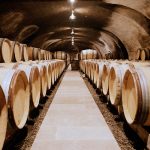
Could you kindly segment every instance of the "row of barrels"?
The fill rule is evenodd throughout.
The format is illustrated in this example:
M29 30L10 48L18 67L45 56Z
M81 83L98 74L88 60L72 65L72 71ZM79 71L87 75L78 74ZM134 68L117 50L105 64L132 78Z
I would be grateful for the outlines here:
M39 48L32 47L28 47L26 44L22 44L16 41L12 41L8 39L4 38L0 38L0 61L1 63L4 62L8 63L13 62L25 61L34 60L48 60L52 59L52 55L51 52L43 50Z
M150 75L149 77L150 69L150 61L146 61L144 62L140 61L138 62L134 61L122 60L82 60L84 61L80 61L80 66L81 70L83 71L96 87L98 89L102 92L102 94L109 98L110 103L117 108L120 115L123 114L124 117L129 124L138 124L146 126L150 126Z
M137 59L140 60L145 61L146 60L150 60L150 48L149 47L147 48L139 48L137 52Z
M98 55L96 50L86 49L88 50L82 50L80 54L81 61L82 60L91 59L95 59L99 56Z
M54 59L66 60L67 58L67 53L63 51L56 51L55 53L54 51L53 57L54 55Z
M46 95L47 90L49 90L54 84L65 68L65 62L62 60L48 60L46 61L33 61L14 63L1 63L0 66L0 149L2 149L5 139L8 139L10 136L10 132L21 129L24 127L29 116L29 112L32 110L37 108L39 104L40 98L45 97Z

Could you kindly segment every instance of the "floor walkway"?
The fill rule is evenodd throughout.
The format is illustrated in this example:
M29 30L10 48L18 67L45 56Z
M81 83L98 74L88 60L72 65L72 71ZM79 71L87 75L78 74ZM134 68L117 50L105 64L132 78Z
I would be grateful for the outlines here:
M67 71L58 90L43 122L38 133L31 149L34 150L116 150L120 149L104 119L93 99L90 93L83 80L80 76L80 73L76 71Z

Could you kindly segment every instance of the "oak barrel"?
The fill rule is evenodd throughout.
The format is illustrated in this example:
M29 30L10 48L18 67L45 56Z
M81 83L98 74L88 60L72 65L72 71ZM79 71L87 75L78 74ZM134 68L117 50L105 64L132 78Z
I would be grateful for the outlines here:
M7 128L8 117L8 113L7 108L5 96L2 88L1 87L0 85L0 149L4 148L3 147L4 142L5 140Z
M142 61L149 60L150 58L150 49L148 48L144 48L140 50L142 51L141 52L140 57Z
M12 55L14 61L17 61L18 62L22 60L22 51L21 44L19 42L15 41L14 43L13 50L13 55L12 53L13 57Z
M15 128L19 129L23 128L27 120L28 115L29 111L29 85L27 77L24 71L17 69L11 69L3 67L0 67L0 84L4 92L8 108L8 112L9 120L10 124Z
M145 65L147 66L142 65L141 67L139 66L134 66L136 67L131 69L131 68L127 70L124 76L123 82L122 97L123 108L125 116L126 119L129 124L137 123L143 125L150 125L150 102L149 96L150 94L150 80L149 76L150 72L150 65Z
M29 55L28 51L27 46L26 44L19 44L21 45L22 53L22 60L24 61L28 61L29 59Z
M103 66L102 73L102 90L104 95L107 95L109 90L109 85L108 87L109 83L109 77L110 67L110 63L109 62L105 62Z
M12 46L11 41L5 38L0 38L0 62L4 62L8 63L11 62L12 58Z

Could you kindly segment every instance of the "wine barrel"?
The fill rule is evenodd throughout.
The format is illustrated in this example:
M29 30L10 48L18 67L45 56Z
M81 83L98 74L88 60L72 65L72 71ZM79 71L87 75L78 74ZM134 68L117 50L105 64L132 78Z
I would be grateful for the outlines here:
M33 60L33 47L27 47L28 59L29 60Z
M150 101L149 97L150 93L150 80L149 76L150 70L150 65L146 65L145 67L143 66L141 67L139 66L132 69L128 69L125 74L124 77L123 81L122 98L123 108L125 117L128 123L131 124L135 123L148 126L150 125L150 113L149 109L150 105Z
M38 68L35 66L31 66L30 63L32 62L22 62L18 63L1 63L0 66L11 69L18 69L24 71L28 79L29 84L30 98L30 105L31 103L30 107L31 105L30 109L35 108L38 106L39 102L41 89L40 76Z
M54 85L55 81L55 73L54 69L55 69L54 65L54 61L52 61L50 62L51 70L51 85Z
M42 63L46 66L47 72L47 80L48 84L47 85L47 89L50 89L52 84L52 80L51 82L52 78L52 72L51 63L49 62L44 62Z
M94 64L90 59L89 64L90 64L89 67L89 77L92 82L93 80L93 70Z
M52 54L53 55L50 51L49 54L49 60L53 59L52 58Z
M87 53L84 49L82 52L81 50L81 58L82 60L86 60L87 58Z
M142 61L149 60L150 58L150 49L148 48L144 48L140 50L142 51L141 52L140 57Z
M62 51L58 51L54 53L54 58L56 59L65 60L66 58L66 53Z
M48 70L49 74L48 72L49 76L49 79L47 80L51 80L47 82L49 82L49 89L50 89L54 82L53 79L54 79L53 74L53 67L52 62L48 62L49 66L49 72Z
M57 79L58 75L58 61L52 61L51 65L52 63L52 86L54 84Z
M51 52L48 52L47 56L48 54L48 60L51 60L52 59L51 54L52 56Z
M114 63L114 65L113 63L110 69L109 78L109 91L110 101L112 105L122 105L121 98L122 100L122 84L125 71L129 68L130 68L129 64Z
M24 63L23 64L19 64L18 67L18 69L23 70L25 72L29 82L30 90L30 109L35 108L37 108L39 104L41 89L40 74L38 68L35 66L28 65Z
M97 71L99 66L99 64L98 66L99 61L95 61L95 66L93 72L94 76L93 74L93 82L97 88L97 83L98 71Z
M98 55L96 50L93 50L93 55L92 59L97 59L97 57Z
M51 52L47 51L47 60L48 60L52 59L50 57L50 53Z
M6 135L7 127L8 118L8 114L6 102L5 96L1 86L0 87L0 149L4 148L3 147Z
M86 73L89 79L90 77L90 73L91 65L90 61L87 61L86 66L86 70L87 72Z
M56 81L58 79L60 72L61 61L58 61L56 64Z
M55 74L55 83L58 77L59 67L58 68L59 64L59 61L58 61L54 63L55 69L54 67L55 72L54 70Z
M87 59L93 59L93 50L87 50Z
M140 57L143 62L146 58L145 50L143 49L141 49Z
M45 60L48 60L48 51L45 51Z
M0 67L0 84L4 92L8 108L8 115L10 124L14 127L13 128L19 129L23 128L27 120L28 115L29 111L29 85L27 77L24 71L22 71L18 69L17 70L13 69L9 69L4 67Z
M50 55L49 51L46 52L47 60L50 60L50 56L49 53Z
M96 85L96 72L97 62L93 61L92 64L91 68L92 66L91 73L91 78L92 82Z
M95 50L88 49L86 50L82 50L80 54L81 60L88 59L96 59L97 57L97 51Z
M103 66L102 73L102 90L104 95L107 95L109 90L109 85L108 87L109 83L109 77L110 67L110 63L109 62L105 62Z
M38 60L38 54L39 48L35 48L34 46L33 51L33 60Z
M56 59L57 59L57 52L54 52L53 54L53 58Z
M66 60L66 53L64 52L62 52L61 57L62 60Z
M0 38L0 62L4 62L8 63L11 62L12 58L12 46L11 41L5 38Z
M89 63L88 68L89 71L88 72L89 79L92 81L93 72L92 71L93 67L93 63L90 59L88 62Z
M22 53L22 60L24 61L28 61L29 59L29 54L27 49L27 45L25 44L19 44L21 45Z
M48 85L47 78L47 69L45 65L41 63L35 63L37 62L33 63L32 62L32 66L37 66L39 70L40 74L41 84L41 97L46 96L47 88L47 83Z
M43 60L43 58L41 54L41 49L39 49L38 52L38 58L39 62L41 60Z
M58 59L62 59L62 51L57 51L57 55L56 58Z
M86 70L87 72L86 73L89 79L90 77L91 69L91 65L90 61L87 61L86 66Z
M86 54L86 59L90 59L90 51L89 50L85 50Z
M17 61L15 62L20 62L22 59L22 51L21 44L19 42L15 41L11 42L13 43L12 46L13 44L12 57L12 61L14 62Z
M54 61L53 66L54 70L53 68L54 80L54 84L56 82L58 75L58 61Z
M96 87L101 90L102 86L102 73L104 62L100 61L101 62L97 62L97 66L98 65L96 69L96 73L97 77L96 75L96 79L97 85L96 83L97 86Z
M41 50L41 54L42 60L46 60L46 51L45 50Z
M85 60L83 60L84 62L84 72L87 76L87 63L89 63Z
M87 74L88 70L87 72L88 61L86 60L84 60L85 72L84 72L87 76Z

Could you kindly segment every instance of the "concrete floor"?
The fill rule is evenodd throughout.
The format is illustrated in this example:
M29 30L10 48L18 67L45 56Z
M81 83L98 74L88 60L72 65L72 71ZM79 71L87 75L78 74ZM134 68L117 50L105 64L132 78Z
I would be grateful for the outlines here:
M43 122L38 133L34 142L31 149L34 150L79 150L112 150L112 149L116 150L120 149L116 141L106 123L96 104L95 103L93 98L80 75L80 73L76 71L72 71L68 70L64 77L51 105Z

